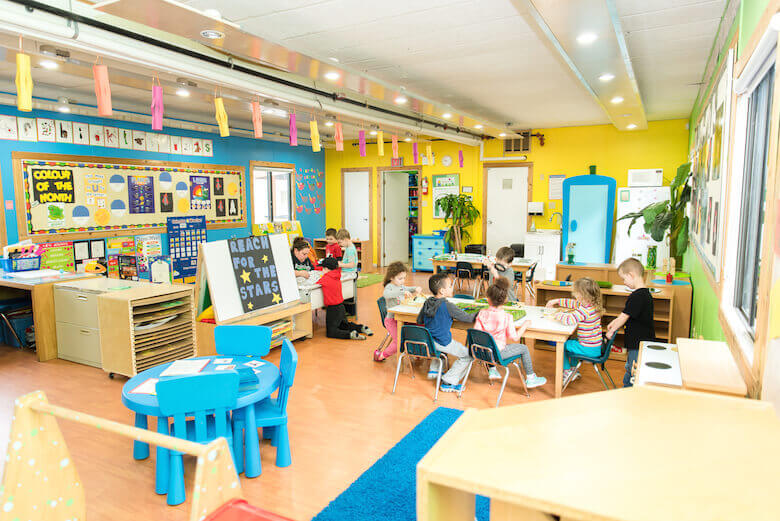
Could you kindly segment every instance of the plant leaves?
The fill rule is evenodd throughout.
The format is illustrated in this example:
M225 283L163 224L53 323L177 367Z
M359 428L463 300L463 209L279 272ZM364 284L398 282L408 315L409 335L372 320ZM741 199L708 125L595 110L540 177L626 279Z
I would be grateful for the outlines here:
M669 205L669 201L662 201L649 205L642 210L643 216L646 223L653 223L656 219L659 214L663 212L668 210Z
M656 216L652 223L650 233L652 238L657 242L663 241L664 237L674 218L674 213L670 211L664 211Z
M686 182L691 170L691 163L689 162L683 164L678 167L676 175L674 179L670 185L670 189L674 192Z
M676 256L680 256L687 250L689 239L688 233L689 223L689 218L686 216L678 229L678 232L675 243L676 247Z

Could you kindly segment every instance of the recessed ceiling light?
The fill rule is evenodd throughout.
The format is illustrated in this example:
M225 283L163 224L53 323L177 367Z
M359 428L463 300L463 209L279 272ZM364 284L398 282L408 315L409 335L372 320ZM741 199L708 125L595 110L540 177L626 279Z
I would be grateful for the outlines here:
M334 124L334 122L329 120L325 122L325 126L330 127L332 127Z
M225 35L221 31L211 29L207 29L200 32L200 35L204 38L213 40L222 39Z
M216 19L221 19L221 14L217 9L211 8L203 11L203 14L209 17Z
M371 136L375 136L377 135L377 131L376 130L372 130L371 132L370 130L370 134Z
M404 139L404 141L409 142L412 140L410 139L412 138L408 137Z
M500 132L499 137L506 137L506 133L501 133Z
M624 98L620 96L615 96L610 100L612 104L619 104L623 102L624 100Z
M395 99L395 103L400 104L404 104L408 101L406 97L402 95L398 95Z
M176 95L182 97L189 97L190 95L190 91L184 88L180 88L176 90Z
M337 80L340 78L340 74L338 72L334 71L329 71L324 75L326 79L333 81Z
M58 63L52 60L43 60L39 62L39 65L44 68L49 70L53 70L58 68Z
M66 105L62 105L58 107L57 110L62 113L70 113L71 111L70 107Z
M603 82L608 82L614 79L615 77L613 74L609 73L605 73L599 76L599 80Z
M449 119L453 116L451 114L447 112L447 113L442 114L442 117L445 119Z
M629 117L633 114L629 113L625 113L620 115L623 117Z
M483 127L483 125L479 124L474 125L474 128L477 129L482 129Z
M596 41L598 37L596 33L590 32L585 32L578 35L576 39L579 44L584 45L589 45Z
M334 62L337 63L339 63L340 60L336 57L330 57L329 59Z
M632 123L628 125L627 124L627 129L632 130L637 128L637 125Z

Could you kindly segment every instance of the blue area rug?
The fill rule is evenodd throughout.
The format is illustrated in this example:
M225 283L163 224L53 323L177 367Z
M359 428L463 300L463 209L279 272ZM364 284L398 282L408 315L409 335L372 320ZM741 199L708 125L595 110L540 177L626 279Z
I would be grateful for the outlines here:
M311 521L416 521L416 465L458 418L463 411L449 408L439 407L430 414L315 517ZM478 496L476 503L476 516L479 521L489 521L489 500Z

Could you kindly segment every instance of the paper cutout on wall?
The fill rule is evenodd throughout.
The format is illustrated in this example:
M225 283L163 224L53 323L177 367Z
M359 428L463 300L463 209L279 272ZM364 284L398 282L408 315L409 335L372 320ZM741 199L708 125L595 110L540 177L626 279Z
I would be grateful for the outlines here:
M31 75L31 69L30 56L22 53L17 53L16 58L16 75L17 99L17 106L18 110L28 112L32 110L32 97L33 83Z
M214 101L215 105L215 117L219 128L219 132L221 137L228 137L230 134L229 130L228 117L226 112L224 106L223 98L217 96Z
M162 130L163 126L163 116L164 112L163 95L163 90L161 85L152 85L152 101L151 105L152 123L152 130Z
M336 148L337 151L343 151L343 130L341 122L335 122L335 134L334 136Z
M101 116L112 116L112 103L110 85L107 66L102 64L97 64L93 66L94 89L95 91L98 110L98 114Z
M383 132L378 130L377 135L377 152L379 157L385 156L384 155L384 147Z
M298 142L297 141L297 131L296 114L293 112L289 114L289 142L290 146L297 146Z
M398 154L398 139L397 135L392 135L392 149L393 159L398 159L399 155Z
M253 128L254 132L254 137L258 139L262 138L263 134L262 119L262 108L258 101L253 101L251 105L252 115Z

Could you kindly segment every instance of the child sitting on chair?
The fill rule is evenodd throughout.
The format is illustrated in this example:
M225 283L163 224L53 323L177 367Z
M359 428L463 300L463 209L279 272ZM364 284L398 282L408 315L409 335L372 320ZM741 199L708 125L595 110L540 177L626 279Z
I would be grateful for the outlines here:
M477 315L475 327L492 335L503 358L508 358L520 355L526 375L526 387L530 389L546 384L546 378L538 376L534 373L531 356L527 345L518 343L531 321L524 321L519 330L515 328L513 316L502 308L507 299L509 284L506 278L500 277L487 289L488 308L481 311ZM491 366L489 370L491 379L501 379L496 367ZM516 343L507 345L509 340Z
M507 280L509 284L507 290L507 300L511 302L517 302L517 298L515 290L515 273L511 266L515 256L515 251L509 247L500 247L496 254L496 262L494 263L486 259L484 264L488 267L489 273L489 283L493 285L499 277Z
M573 370L570 366L575 362L569 358L570 354L582 354L588 356L600 356L602 346L602 336L601 317L603 312L601 291L596 281L588 277L575 280L572 289L573 299L554 299L547 302L546 307L551 308L557 305L567 308L574 309L572 313L559 312L554 315L557 320L566 325L577 325L578 340L567 340L565 344L563 377L565 382L572 378L580 378L579 372L572 374Z
M384 279L384 287L383 296L386 302L386 307L389 309L400 304L402 298L407 298L422 294L422 288L418 287L405 286L406 277L409 270L406 265L399 261L390 264L387 269ZM397 342L398 338L397 323L392 314L388 312L384 322L385 327L390 335L391 339L390 344L383 350L376 350L374 353L374 360L380 362L393 355L397 349Z
M326 337L331 338L366 340L366 335L373 335L371 329L364 325L349 322L346 318L346 311L342 294L341 271L335 258L327 256L322 262L323 273L318 282L322 288L324 303L326 307Z

